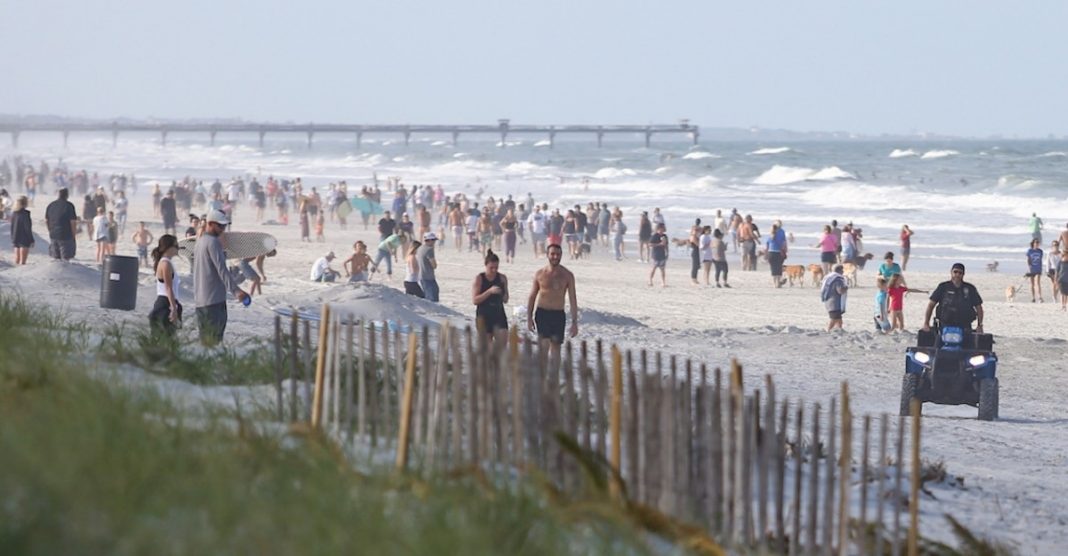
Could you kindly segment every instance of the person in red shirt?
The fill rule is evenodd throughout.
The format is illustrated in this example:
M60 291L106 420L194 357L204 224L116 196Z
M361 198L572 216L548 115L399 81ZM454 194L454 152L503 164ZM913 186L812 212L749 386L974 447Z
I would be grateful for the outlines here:
M890 313L892 329L904 331L905 329L903 310L903 302L905 294L910 292L915 293L930 293L922 290L908 288L902 274L898 273L891 277L887 291L889 297Z
M901 251L901 263L902 271L906 271L911 249L911 239L913 232L908 225L903 225L900 235Z

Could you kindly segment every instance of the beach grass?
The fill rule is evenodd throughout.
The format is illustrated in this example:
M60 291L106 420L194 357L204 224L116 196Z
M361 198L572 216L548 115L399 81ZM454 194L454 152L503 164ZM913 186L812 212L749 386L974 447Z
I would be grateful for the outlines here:
M97 364L75 350L85 349L59 332L71 326L55 316L8 297L0 300L0 419L0 554L317 554L340 553L395 554L647 554L645 543L622 512L604 511L582 513L556 505L538 484L503 489L468 473L426 480L385 470L356 472L331 441L312 431L298 429L279 435L238 415L191 420L159 396L134 395L96 380L81 368ZM56 333L40 334L41 326L51 324Z

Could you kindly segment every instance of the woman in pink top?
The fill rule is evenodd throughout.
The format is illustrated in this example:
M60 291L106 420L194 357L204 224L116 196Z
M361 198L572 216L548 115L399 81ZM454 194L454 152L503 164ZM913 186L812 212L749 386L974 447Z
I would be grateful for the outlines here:
M901 265L902 271L906 270L911 248L911 238L913 232L908 225L903 225L900 235L901 251Z
M833 265L837 262L838 240L832 231L831 226L825 225L823 229L823 234L820 240L814 247L820 248L821 252L821 263L825 276L830 274Z

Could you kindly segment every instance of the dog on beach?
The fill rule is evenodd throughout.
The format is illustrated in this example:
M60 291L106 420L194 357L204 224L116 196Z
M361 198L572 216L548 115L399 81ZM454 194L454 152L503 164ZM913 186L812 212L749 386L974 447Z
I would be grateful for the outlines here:
M991 272L997 272L999 263L998 264L998 260L993 262L986 265L988 271Z
M1007 303L1014 303L1016 298L1016 294L1018 293L1022 286L1013 286L1011 285L1005 288L1005 298Z
M591 252L591 244L585 242L580 244L579 250L577 254L577 258L590 258Z
M670 241L677 247L689 247L691 244L688 238L683 239L681 238L674 238Z
M824 277L824 273L822 265L817 263L813 263L808 266L808 270L812 278L812 284L818 287L821 283Z
M783 269L785 275L788 280L791 287L793 286L795 279L802 288L804 284L804 279L805 267L802 265L784 265Z
M848 262L843 264L843 275L846 279L848 287L857 287L857 279L858 265Z

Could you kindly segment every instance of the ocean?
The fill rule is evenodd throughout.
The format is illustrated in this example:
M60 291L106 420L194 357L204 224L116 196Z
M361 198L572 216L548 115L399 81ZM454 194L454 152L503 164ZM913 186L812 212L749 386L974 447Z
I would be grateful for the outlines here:
M321 187L342 179L356 187L397 175L407 184L442 184L448 193L463 191L470 196L483 189L483 197L510 195L521 201L530 192L537 201L563 207L595 200L622 207L631 233L636 233L638 212L660 206L672 237L683 236L696 217L710 224L717 209L751 214L765 232L777 218L795 238L793 262L814 262L819 258L814 245L824 225L834 219L863 228L865 249L879 259L886 250L897 250L900 227L907 223L914 231L910 269L943 271L959 260L975 271L996 259L1005 273L1025 272L1025 255L1030 237L1026 222L1033 212L1045 221L1043 250L1068 221L1068 141L884 141L862 140L775 142L705 142L697 146L663 137L644 149L641 140L607 139L600 149L592 136L558 139L553 149L542 138L515 136L504 146L480 136L461 136L457 147L436 136L414 137L407 147L399 137L366 136L357 151L354 137L319 135L310 150L303 136L268 135L262 151L255 136L219 135L215 147L203 136L172 133L163 147L157 135L128 133L113 147L110 135L73 134L67 149L58 134L28 133L21 136L19 154L38 165L43 158L53 165L61 158L69 167L102 174L134 173L142 186L139 198L147 199L148 186L189 175L208 180L243 175L301 177L307 185ZM0 157L10 157L16 152L8 144L0 148Z

